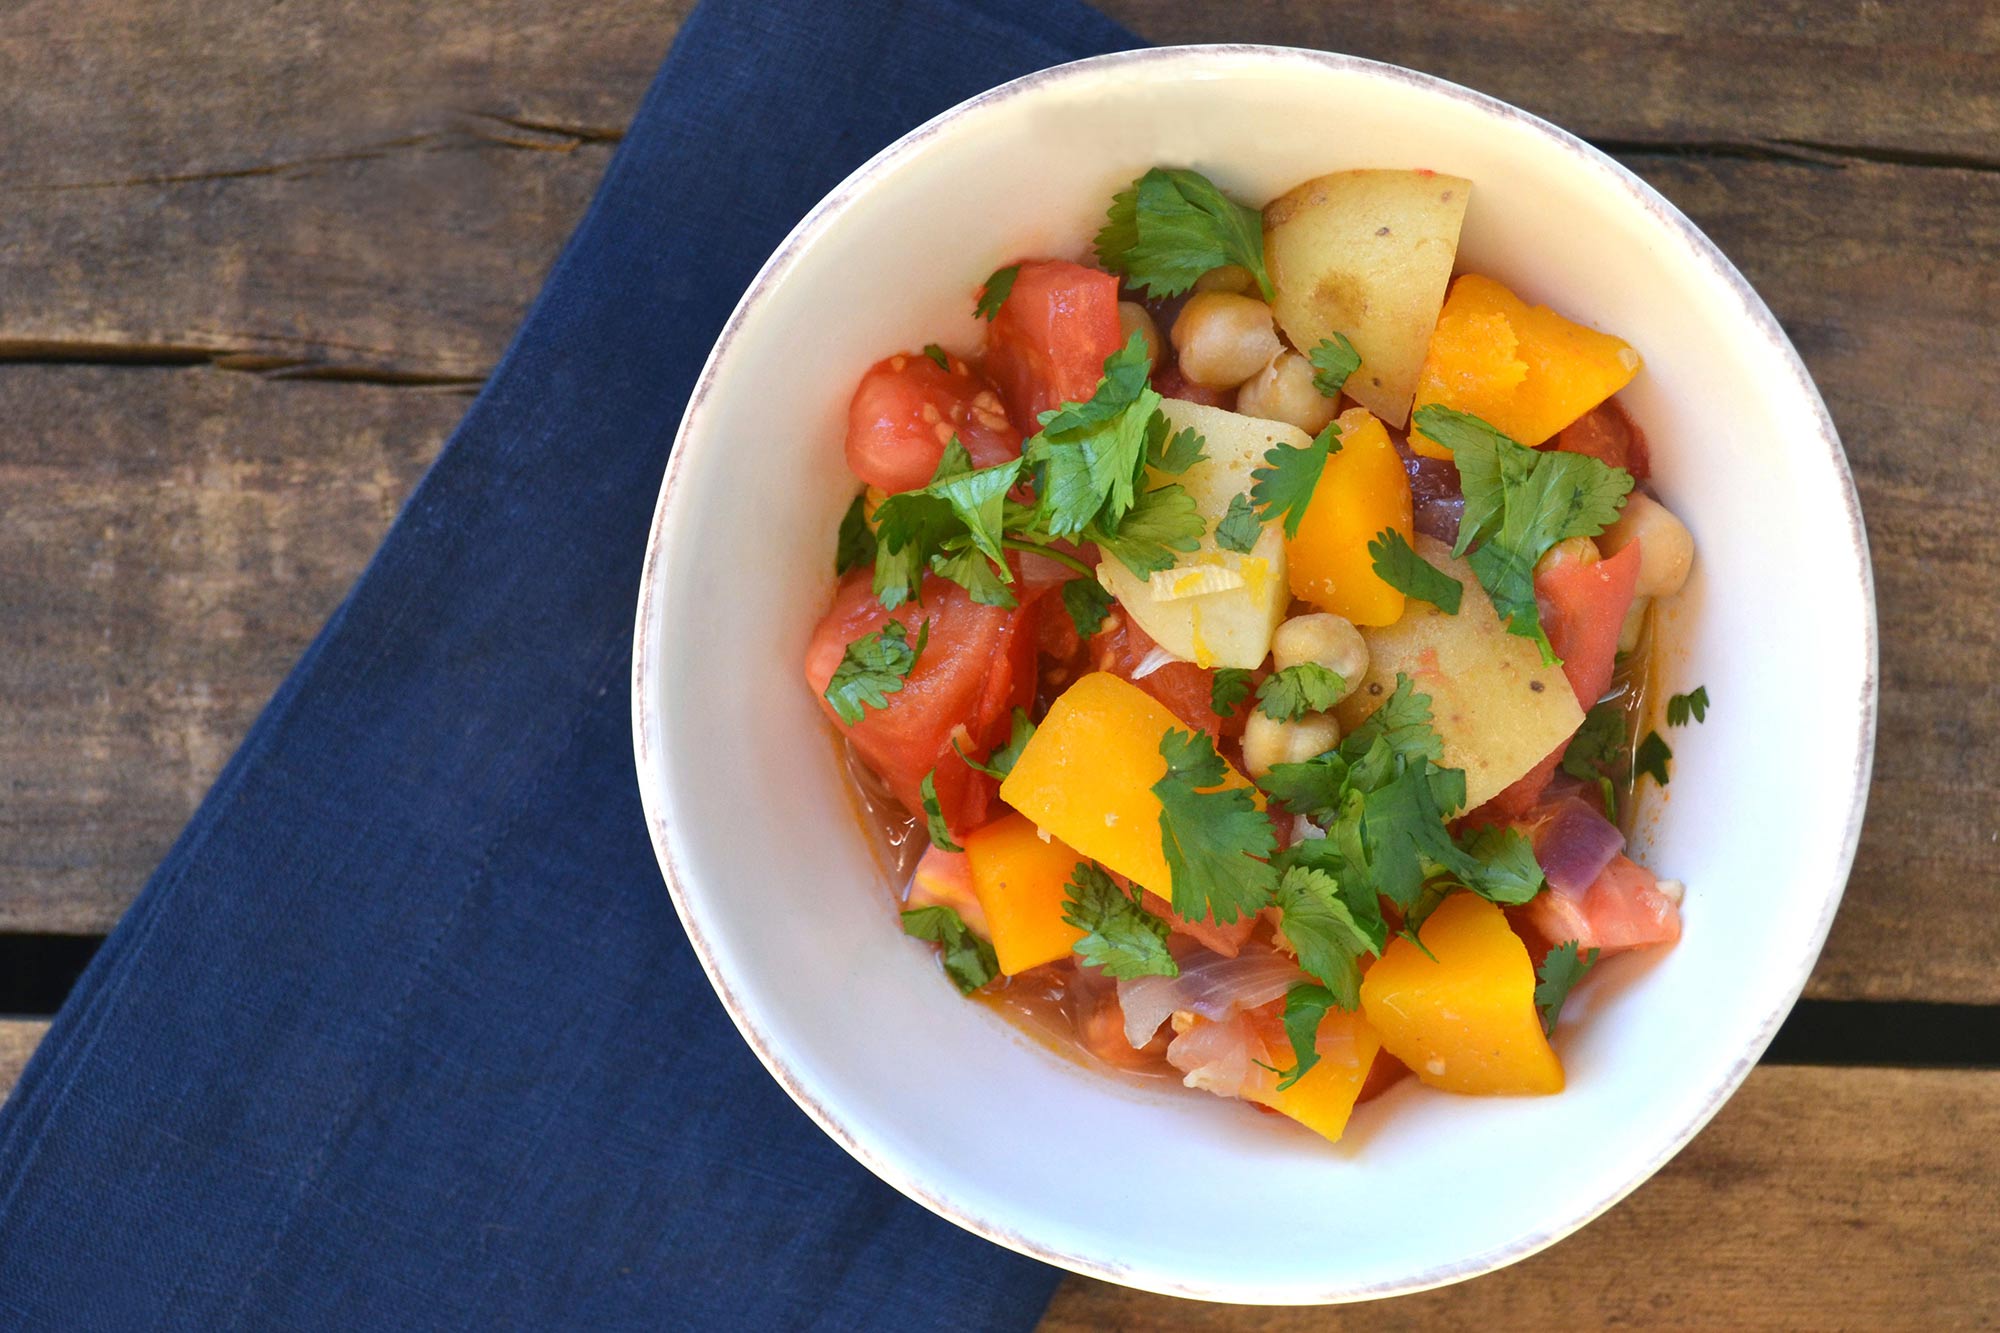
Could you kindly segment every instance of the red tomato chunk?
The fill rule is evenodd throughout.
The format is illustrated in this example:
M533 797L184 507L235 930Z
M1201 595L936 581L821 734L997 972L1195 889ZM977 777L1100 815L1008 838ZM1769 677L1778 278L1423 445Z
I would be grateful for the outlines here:
M1039 430L1039 415L1067 401L1088 401L1103 375L1103 362L1123 345L1118 314L1118 282L1111 276L1064 260L1023 262L1010 291L989 327L985 366L1017 431L1025 437Z
M951 358L951 369L942 368L928 356L899 354L877 363L865 374L851 399L845 449L850 469L865 482L891 493L919 488L931 481L948 442L956 435L978 467L992 466L1020 455L1020 439L991 388L966 363Z

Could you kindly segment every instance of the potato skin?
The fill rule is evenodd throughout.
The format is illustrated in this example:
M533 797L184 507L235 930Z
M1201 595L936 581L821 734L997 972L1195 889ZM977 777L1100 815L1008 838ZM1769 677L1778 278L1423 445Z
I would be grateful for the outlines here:
M1266 261L1277 294L1273 306L1280 327L1298 350L1306 354L1334 332L1347 335L1363 359L1346 384L1346 394L1391 425L1401 427L1407 422L1419 374L1452 271L1459 233L1472 185L1467 179L1424 171L1362 170L1334 173L1309 180L1271 202L1264 211Z

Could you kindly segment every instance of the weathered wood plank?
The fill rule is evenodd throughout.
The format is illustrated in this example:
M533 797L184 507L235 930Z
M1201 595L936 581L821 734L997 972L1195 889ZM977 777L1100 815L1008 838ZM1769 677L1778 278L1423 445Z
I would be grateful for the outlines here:
M115 922L270 693L361 569L404 497L468 402L465 395L367 385L282 382L214 369L0 366L0 514L0 916L0 930L97 933Z
M18 1078L28 1059L46 1031L49 1023L37 1020L13 1019L0 1019L0 1102L4 1100Z
M1073 1278L1063 1284L1042 1325L1043 1333L1166 1330L1188 1333L1290 1333L1471 1327L1539 1333L1562 1328L1895 1329L1991 1327L2000 1317L2000 1204L1991 1185L2000 1175L2000 1072L1849 1070L1761 1067L1714 1121L1682 1154L1627 1200L1574 1236L1511 1268L1455 1287L1361 1306L1308 1309L1216 1306L1180 1301Z
M0 589L0 626L36 650L0 660L0 716L20 718L0 739L14 790L0 808L0 929L104 930L116 916L256 710L365 555L464 401L408 389L275 383L228 371L0 366L0 410L37 428L0 437L8 523L0 524L0 567L21 572ZM2000 174L1856 163L1837 170L1776 162L1645 157L1635 165L1714 234L1766 294L1805 352L1842 427L1870 518L1883 618L1884 714L1871 820L1846 906L1809 993L1817 997L2000 1001L2000 920L1963 912L1962 886L1990 879L2000 768L2000 697L1979 687L2000 649L2000 616L1986 572L2000 565L2000 538L1985 517L2000 505L2000 412L1966 367L2000 361L2000 331L1984 316L2000 254ZM237 457L263 460L248 492L229 469Z

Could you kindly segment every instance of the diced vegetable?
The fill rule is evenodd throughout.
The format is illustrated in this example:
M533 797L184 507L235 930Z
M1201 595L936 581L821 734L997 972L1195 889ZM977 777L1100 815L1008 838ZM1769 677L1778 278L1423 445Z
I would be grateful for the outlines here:
M1339 1141L1365 1086L1381 1045L1380 1036L1362 1013L1330 1009L1320 1021L1315 1042L1320 1059L1286 1090L1277 1089L1282 1077L1261 1066L1254 1066L1244 1085L1242 1096L1286 1115L1329 1140ZM1284 1070L1291 1062L1284 1043L1268 1043L1271 1056L1264 1063Z
M1545 1037L1534 999L1536 975L1527 950L1498 907L1469 893L1457 893L1446 899L1419 929L1423 949L1405 938L1394 939L1361 981L1362 1010L1387 1050L1412 1069L1424 1083L1449 1091L1473 1094L1547 1094L1561 1091L1565 1083L1561 1063Z
M1338 450L1329 457L1294 538L1285 544L1292 593L1322 609L1365 626L1390 625L1403 615L1406 596L1380 579L1367 546L1385 528L1412 537L1413 506L1408 474L1381 421L1363 409L1353 409L1339 416Z
M863 377L850 402L845 450L850 469L862 480L889 493L921 488L930 481L951 438L963 443L976 467L987 467L1019 456L1021 435L1013 426L993 389L962 361L947 358L947 368L923 354L899 354L875 364Z
M1045 831L1114 872L1170 898L1171 882L1162 844L1161 803L1151 789L1168 771L1159 747L1167 731L1185 729L1171 711L1133 684L1099 671L1081 678L1055 701L1000 789L1002 799ZM1232 768L1227 771L1224 786L1239 787L1250 784Z
M1039 414L1067 403L1089 400L1102 374L1105 360L1125 344L1118 308L1118 281L1111 275L1066 261L1048 260L1021 263L1005 299L989 325L985 369L998 391L1015 428L1025 438L1040 428Z
M1162 703L1188 728L1205 731L1215 738L1241 736L1249 709L1247 685L1244 697L1222 714L1215 712L1215 672L1172 657L1159 647L1121 606L1107 618L1104 629L1088 643L1095 668L1125 678Z
M988 921L974 888L970 866L966 854L946 851L934 845L927 848L917 864L904 906L908 909L936 906L949 907L956 911L968 927L981 936L989 936Z
M1396 624L1361 631L1369 649L1369 667L1360 687L1335 709L1344 731L1351 731L1394 691L1398 674L1410 675L1417 690L1432 699L1433 724L1443 743L1442 766L1465 770L1468 809L1483 803L1532 768L1576 730L1584 716L1560 667L1544 666L1534 642L1508 633L1464 561L1453 559L1444 545L1420 535L1412 545L1425 559L1463 583L1463 601L1456 616L1418 600Z
M1599 544L1608 552L1622 552L1635 544L1642 547L1641 564L1634 586L1637 597L1670 597L1678 593L1686 582L1693 558L1693 539L1687 527L1667 508L1644 493L1633 493L1618 520L1603 534Z
M966 836L965 844L970 883L988 927L981 931L992 941L1003 973L1010 975L1068 956L1082 932L1062 919L1066 883L1082 857L1058 839L1042 840L1032 820L1013 813Z
M1205 458L1174 476L1149 473L1152 485L1176 480L1188 493L1207 526L1198 550L1179 557L1174 570L1142 581L1114 557L1099 561L1099 582L1119 600L1133 620L1167 652L1201 667L1256 668L1268 653L1272 631L1282 618L1290 598L1284 541L1275 524L1266 524L1247 554L1220 547L1215 531L1234 498L1251 490L1251 474L1273 443L1310 444L1295 428L1189 402L1166 400L1161 407L1175 433L1191 429L1203 436ZM1195 592L1205 579L1233 585L1204 593Z
M1346 395L1398 428L1407 421L1420 370L1446 292L1472 182L1427 171L1363 170L1335 173L1310 180L1270 203L1264 211L1266 260L1277 292L1273 304L1279 323L1294 347L1307 352L1335 334L1347 335L1363 359L1344 385Z
M1430 340L1416 388L1415 406L1437 403L1480 417L1510 438L1530 447L1543 443L1629 383L1642 364L1639 354L1623 341L1570 321L1545 306L1529 306L1500 283L1480 275L1467 274L1454 281ZM1450 450L1413 430L1409 442L1416 452L1435 458L1450 458Z
M1550 946L1574 939L1584 949L1596 948L1607 954L1626 949L1674 943L1681 933L1677 902L1662 891L1653 873L1622 855L1613 857L1586 890L1574 891L1552 885L1524 907L1516 909L1517 918Z

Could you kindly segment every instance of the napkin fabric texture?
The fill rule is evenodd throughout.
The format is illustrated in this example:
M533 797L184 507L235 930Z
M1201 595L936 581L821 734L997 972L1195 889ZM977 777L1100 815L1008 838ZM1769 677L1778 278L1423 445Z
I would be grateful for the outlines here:
M276 1329L1024 1329L1037 1320L1058 1275L941 1221L874 1179L809 1122L759 1066L722 1011L689 949L656 869L636 792L629 732L629 646L640 560L658 483L686 395L728 311L785 231L845 174L905 130L969 95L1044 66L1137 43L1075 0L709 0L687 21L591 206L514 343L362 578L275 697L64 1008L0 1117L0 1327L11 1330Z

